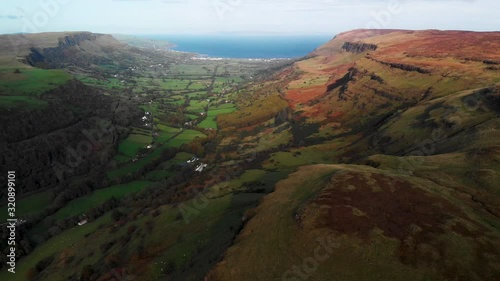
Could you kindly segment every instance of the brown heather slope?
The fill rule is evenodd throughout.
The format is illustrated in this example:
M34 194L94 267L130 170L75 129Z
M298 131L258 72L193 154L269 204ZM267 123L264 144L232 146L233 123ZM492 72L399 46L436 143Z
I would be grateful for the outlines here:
M364 166L350 165L319 165L304 167L277 185L275 192L265 198L223 259L206 278L211 281L236 280L313 280L317 281L342 280L494 280L500 275L500 236L497 229L485 222L485 217L475 215L473 202L459 193L422 178L401 175ZM325 248L316 252L322 241L332 240L330 252Z
M332 120L349 123L353 116L369 113L373 115L405 104L412 104L463 90L485 87L500 82L500 32L487 32L483 33L456 31L445 31L359 30L340 34L331 41L317 49L306 59L298 62L293 66L295 74L300 73L298 78L289 76L288 86L285 97L294 108L304 111L303 115L311 118L316 121Z
M252 280L326 281L389 280L486 280L497 281L500 274L500 90L500 32L483 33L452 31L357 30L343 33L308 56L275 76L275 81L266 81L256 95L280 93L293 109L271 131L272 123L252 124L254 128L249 138L256 144L291 131L290 149L271 154L263 163L263 168L271 171L299 168L289 178L278 183L275 192L265 197L260 206L246 214L250 219L222 260L206 277L207 281ZM319 126L318 132L305 133L296 127L309 128ZM267 131L258 131L259 126Z

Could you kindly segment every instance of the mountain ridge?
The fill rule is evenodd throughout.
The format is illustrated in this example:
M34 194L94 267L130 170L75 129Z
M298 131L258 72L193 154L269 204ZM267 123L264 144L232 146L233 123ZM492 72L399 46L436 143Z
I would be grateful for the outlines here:
M495 67L500 54L500 32L377 30L355 30L339 34L332 40L268 80L256 91L262 99L276 95L282 97L290 107L291 123L316 126L316 130L292 136L291 141L297 144L288 150L271 153L262 166L268 169L292 169L290 177L277 183L275 192L265 197L260 206L246 214L250 219L220 262L205 278L210 281L239 280L417 280L493 280L498 276L500 236L499 220L500 192L496 183L500 178L500 156L498 148L500 73ZM338 245L326 258L318 258L315 251L327 237ZM255 119L252 142L258 143L267 137L257 129L259 121Z

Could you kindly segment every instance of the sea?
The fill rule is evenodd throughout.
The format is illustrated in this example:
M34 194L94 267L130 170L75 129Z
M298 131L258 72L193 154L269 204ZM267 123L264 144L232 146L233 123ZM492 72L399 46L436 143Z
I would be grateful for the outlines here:
M196 53L203 57L220 58L259 59L283 59L300 58L305 56L320 46L332 39L332 36L306 35L308 36L287 36L281 35L277 36L265 35L262 36L252 35L245 36L241 35L140 35L141 37L156 40L167 41L175 45L172 50L185 52Z

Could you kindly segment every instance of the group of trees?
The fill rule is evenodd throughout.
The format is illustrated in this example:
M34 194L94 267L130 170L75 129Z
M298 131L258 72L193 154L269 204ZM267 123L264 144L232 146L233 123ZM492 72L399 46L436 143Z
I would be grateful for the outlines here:
M41 97L49 103L47 107L29 111L20 110L13 112L0 112L0 122L4 126L4 130L10 133L0 135L0 164L10 170L15 170L18 175L18 195L61 184L63 180L79 175L88 174L93 170L98 170L114 156L121 131L117 129L117 125L126 126L139 116L140 111L124 102L119 104L114 102L112 98L103 95L94 89L72 80L65 85L44 94ZM1 190L1 197L5 197L5 190ZM5 176L0 174L0 179Z

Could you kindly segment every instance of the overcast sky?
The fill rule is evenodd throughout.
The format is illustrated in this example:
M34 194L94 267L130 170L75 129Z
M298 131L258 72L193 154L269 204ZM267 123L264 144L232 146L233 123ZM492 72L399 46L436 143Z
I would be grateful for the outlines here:
M217 33L260 34L293 34L334 35L339 32L360 28L440 29L473 30L479 31L500 30L500 0L495 0L0 0L0 33L62 31L88 31L106 33L141 34L206 34Z

